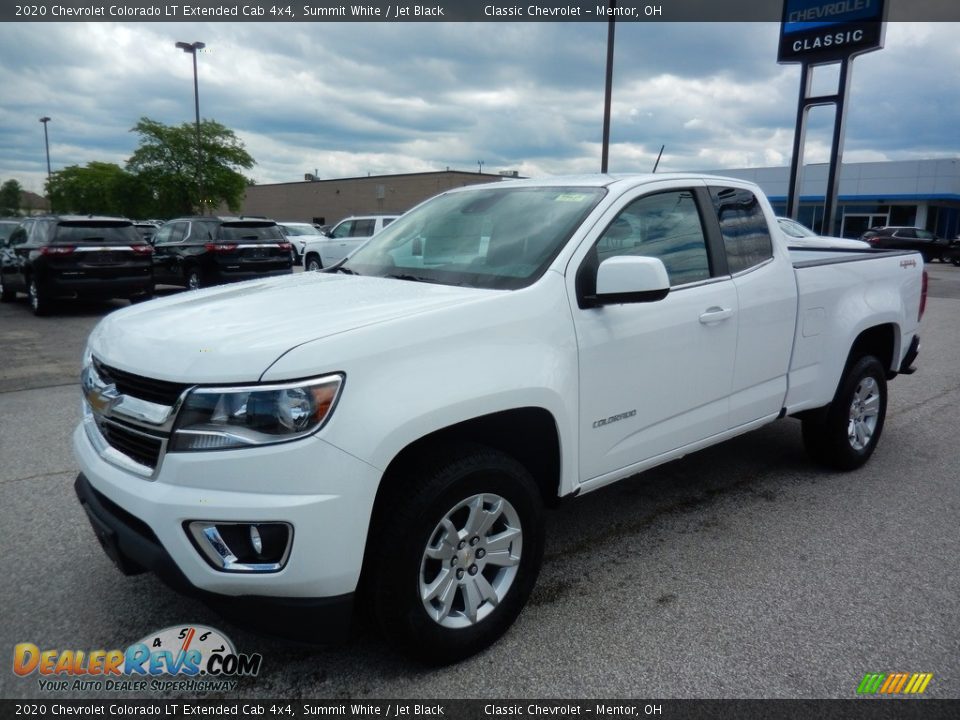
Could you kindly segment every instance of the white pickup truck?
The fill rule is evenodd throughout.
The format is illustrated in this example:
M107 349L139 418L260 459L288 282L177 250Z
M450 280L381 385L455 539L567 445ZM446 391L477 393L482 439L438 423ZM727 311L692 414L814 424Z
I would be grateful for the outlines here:
M543 508L558 498L582 494L787 416L801 419L805 444L815 459L840 470L856 469L871 457L883 429L889 379L913 371L927 284L918 253L788 248L766 197L751 183L718 177L660 174L629 177L597 176L504 182L449 191L410 211L340 264L324 271L189 292L112 312L91 333L82 369L83 417L72 439L81 471L75 488L103 547L125 573L153 570L174 587L211 599L275 632L289 619L297 636L339 640L348 626L355 600L362 599L388 638L427 662L442 663L465 657L495 641L518 616L535 583L543 552Z

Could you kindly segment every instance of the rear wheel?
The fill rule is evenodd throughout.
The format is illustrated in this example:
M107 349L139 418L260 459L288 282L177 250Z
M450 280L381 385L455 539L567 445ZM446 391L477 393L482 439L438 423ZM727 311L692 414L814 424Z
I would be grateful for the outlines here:
M887 401L886 375L882 364L873 356L863 356L853 363L843 380L832 403L824 412L803 418L802 433L806 448L813 458L819 462L833 468L846 471L861 467L871 456L880 438L884 424Z
M319 257L314 254L310 254L306 256L305 263L305 271L315 272L320 271L323 267Z
M954 266L960 267L960 254L958 254L953 257L951 261Z
M401 478L395 478L394 490L381 500L371 539L367 590L375 617L387 638L409 654L431 664L445 664L468 657L495 642L513 623L529 597L539 571L543 550L542 503L537 485L522 465L499 451L465 444L412 466Z
M35 316L43 316L48 314L50 310L51 300L48 293L36 279L35 277L31 276L28 282L28 294L30 305Z
M199 267L193 266L188 268L186 274L185 283L188 290L196 290L203 287L203 279Z

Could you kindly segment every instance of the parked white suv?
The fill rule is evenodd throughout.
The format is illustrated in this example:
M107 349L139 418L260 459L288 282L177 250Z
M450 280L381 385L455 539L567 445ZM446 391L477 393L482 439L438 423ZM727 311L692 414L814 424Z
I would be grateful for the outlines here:
M335 226L326 237L313 239L306 243L303 252L304 266L306 270L316 271L339 262L367 240L397 219L398 215L367 215L365 216L352 216L344 219Z

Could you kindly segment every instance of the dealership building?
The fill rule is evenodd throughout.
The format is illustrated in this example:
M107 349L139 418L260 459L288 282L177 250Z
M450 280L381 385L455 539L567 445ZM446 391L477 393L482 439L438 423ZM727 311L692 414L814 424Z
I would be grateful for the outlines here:
M933 159L928 160L846 163L841 168L838 207L833 229L821 229L828 169L826 164L806 165L803 172L799 221L829 236L858 237L868 228L881 225L901 225L923 227L942 237L960 238L960 159ZM448 170L444 171L318 180L308 174L303 181L248 187L241 214L327 224L334 223L349 215L368 214L400 214L433 195L453 188L516 177L515 173L493 174ZM732 176L753 181L763 189L780 215L786 215L789 167L710 170L712 174Z
M513 177L515 173L494 174L446 170L435 172L342 178L319 180L308 173L303 181L249 186L242 205L242 214L268 217L281 221L299 221L320 224L332 224L347 216L374 214L401 214L428 198L447 190L468 185L498 181L506 176Z
M805 165L800 190L799 221L825 235L858 238L867 228L884 225L900 225L926 228L942 238L960 238L960 159L934 159L929 160L847 163L842 164L834 228L822 229L825 190L827 184L828 164ZM789 167L713 170L713 174L727 175L755 182L765 191L778 215L786 215L789 175Z

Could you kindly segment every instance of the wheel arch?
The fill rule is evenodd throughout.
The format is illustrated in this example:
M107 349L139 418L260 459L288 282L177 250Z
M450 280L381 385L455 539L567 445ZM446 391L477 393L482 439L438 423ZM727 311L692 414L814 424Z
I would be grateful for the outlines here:
M402 476L402 469L438 445L469 443L482 445L509 455L522 464L534 478L546 504L556 503L559 495L561 463L560 435L556 421L550 411L540 407L523 407L500 411L466 420L431 432L409 443L394 456L384 472L383 479L378 490L374 508L388 492L390 484Z
M841 382L853 364L862 357L869 355L876 357L887 371L887 379L891 379L896 373L898 363L900 336L899 327L894 323L884 323L866 329L860 332L853 342L845 364Z

